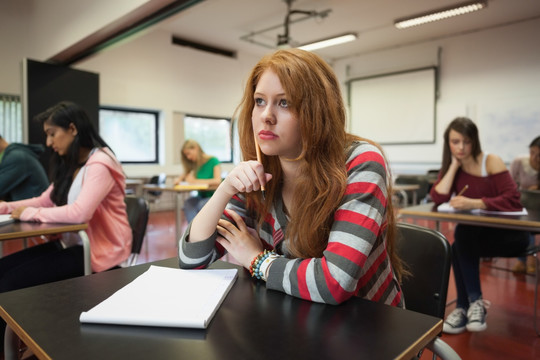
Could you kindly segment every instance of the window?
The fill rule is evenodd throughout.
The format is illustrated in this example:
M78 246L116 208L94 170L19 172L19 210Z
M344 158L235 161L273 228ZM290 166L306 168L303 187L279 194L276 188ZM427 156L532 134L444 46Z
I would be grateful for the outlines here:
M193 115L184 115L184 139L192 139L198 142L201 146L204 152L217 158L222 162L232 162L231 126L231 118L221 118Z
M101 107L99 113L100 134L112 149L119 160L123 163L158 163L159 158L158 149L158 116L160 114L156 111L127 109L110 107Z
M16 95L12 95L0 94L0 135L9 142L23 142L23 130L22 113L20 97Z

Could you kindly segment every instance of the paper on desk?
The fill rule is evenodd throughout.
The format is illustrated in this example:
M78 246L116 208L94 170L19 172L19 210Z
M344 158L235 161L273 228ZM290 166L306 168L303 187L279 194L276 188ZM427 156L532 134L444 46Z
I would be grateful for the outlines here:
M470 210L471 213L476 214L484 214L507 215L527 215L528 213L525 207L520 211L490 211L482 209L476 209ZM453 207L447 202L441 204L437 207L437 211L442 212L447 212L449 213L461 211L462 210L458 210Z
M13 222L16 220L10 216L12 215L10 214L0 214L0 225L8 224Z
M133 281L87 312L82 312L80 316L80 323L92 323L193 328L206 328L237 278L237 269L223 269L185 270L155 266L151 266L148 270Z

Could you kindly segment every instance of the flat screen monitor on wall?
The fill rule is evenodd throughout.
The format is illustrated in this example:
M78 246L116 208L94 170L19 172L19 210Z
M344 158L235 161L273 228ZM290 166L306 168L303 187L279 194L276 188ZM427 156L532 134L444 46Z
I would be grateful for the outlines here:
M435 142L436 71L436 67L429 67L400 72L377 75L349 80L349 99L351 120L350 129L352 133L375 141L381 144L427 144Z
M24 58L22 67L23 91L23 106L24 138L28 143L45 144L45 137L42 127L33 120L35 116L50 107L61 101L72 101L81 106L88 114L97 131L99 131L99 74L75 69L69 67L41 62Z

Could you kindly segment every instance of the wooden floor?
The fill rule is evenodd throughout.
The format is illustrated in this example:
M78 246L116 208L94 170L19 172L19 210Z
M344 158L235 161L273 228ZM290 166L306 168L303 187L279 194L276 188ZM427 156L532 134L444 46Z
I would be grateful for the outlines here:
M481 279L484 298L492 302L487 317L488 327L486 331L478 333L465 333L457 335L443 335L443 340L453 347L463 359L489 360L494 359L540 359L540 337L537 337L533 327L534 276L518 275L506 270L512 267L515 260L498 258L491 261L483 261L481 267ZM147 232L147 238L138 261L140 263L168 258L177 256L177 245L175 237L175 215L173 211L151 212ZM19 241L4 242L4 255L17 250L22 246ZM441 232L452 242L453 240L453 225L442 223ZM449 289L448 300L455 299L456 293L452 277ZM433 226L433 222L417 221L418 225ZM455 305L448 305L447 313L451 312ZM427 353L421 359L430 359Z

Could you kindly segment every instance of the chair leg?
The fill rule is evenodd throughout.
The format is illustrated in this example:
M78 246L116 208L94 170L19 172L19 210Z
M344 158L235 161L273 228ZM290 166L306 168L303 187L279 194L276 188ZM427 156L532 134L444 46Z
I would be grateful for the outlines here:
M460 360L461 358L454 349L441 339L438 337L429 344L428 344L427 348L433 352L434 356L437 356L444 360Z
M8 325L5 329L4 342L4 352L5 360L17 359L19 358L18 353L18 348L19 338Z
M536 263L535 272L535 289L534 310L534 327L538 337L539 335L540 337L540 333L538 329L537 313L538 295L538 289L539 283L538 285L539 279L539 262L538 258L537 253L533 254Z

